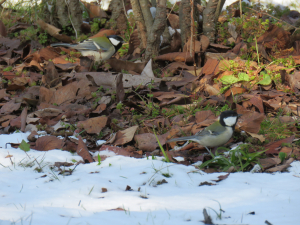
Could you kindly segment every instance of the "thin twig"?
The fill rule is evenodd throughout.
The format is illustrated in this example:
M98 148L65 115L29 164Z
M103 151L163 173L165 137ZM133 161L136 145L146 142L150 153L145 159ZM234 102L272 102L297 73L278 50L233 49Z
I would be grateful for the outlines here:
M176 1L173 5L171 10L166 19L168 19L169 15L171 14L173 10L175 5L176 5L177 2Z
M65 0L66 6L67 4L68 11L68 15L72 26L75 32L76 40L78 36L77 37L77 32L75 27L72 21L70 13L69 6L67 2L67 0Z
M127 19L128 19L128 18L125 6L124 1L125 0L121 0L123 4L124 12L125 15Z

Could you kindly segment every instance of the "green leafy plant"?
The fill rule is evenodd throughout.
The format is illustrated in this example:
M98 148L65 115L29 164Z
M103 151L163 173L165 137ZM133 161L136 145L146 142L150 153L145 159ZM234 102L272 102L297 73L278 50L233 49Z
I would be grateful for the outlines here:
M123 103L119 102L116 107L116 109L122 110L123 106L124 107Z
M258 152L249 153L248 148L249 150L249 145L245 144L241 145L236 148L237 149L231 150L221 147L218 148L218 149L215 154L211 153L212 159L207 161L202 164L201 164L199 168L202 169L206 167L207 166L211 167L216 168L222 171L227 171L230 167L234 167L236 171L242 171L249 170L251 166L253 163L258 164L260 164L258 160L266 150ZM219 155L218 150L221 149L229 150L227 155L225 154L220 154Z
M167 154L161 144L153 128L153 131L159 146L165 158L166 162L170 162L170 160Z
M101 20L99 18L95 18L95 20L94 18L91 24L91 32L93 33L97 33L100 29Z
M281 161L281 163L286 159L287 155L285 152L280 152L279 155L279 157Z
M38 39L40 44L46 44L48 40L48 33L47 32L43 32L38 35Z
M12 70L12 66L9 66L5 68L4 67L3 71L7 72Z
M30 144L29 144L23 139L21 143L18 147L24 151L26 152L30 150Z
M97 156L98 164L96 165L101 165L101 155L100 157L99 152Z
M281 112L278 112L278 115L277 114L276 118L272 118L272 121L270 118L266 118L261 124L260 130L258 134L261 134L266 136L267 138L267 143L268 141L270 142L282 139L289 137L295 133L290 129L294 126L295 126L295 123L293 122L282 123L280 120Z

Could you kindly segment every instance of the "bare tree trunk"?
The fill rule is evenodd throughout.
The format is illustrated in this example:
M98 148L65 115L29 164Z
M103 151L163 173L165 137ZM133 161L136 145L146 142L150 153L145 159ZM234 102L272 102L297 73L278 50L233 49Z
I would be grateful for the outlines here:
M148 32L150 32L151 29L153 24L153 18L151 13L150 8L148 5L149 1L147 0L138 0L140 1L140 5L144 19L147 31Z
M70 25L69 21L68 12L67 4L66 6L65 0L56 0L56 9L57 15L59 22L59 24L63 27L69 26Z
M191 35L191 25L195 20L198 24L199 18L199 14L196 6L198 5L196 3L200 4L201 2L201 0L194 0L193 11L194 9L193 17L194 15L194 21L191 20L191 10L192 12L191 1L189 0L182 0L179 9L179 17L181 33L182 49L188 40Z
M124 33L127 28L127 23L126 25L127 18L125 14L124 8L124 4L123 0L112 0L110 5L112 10L112 15L110 21L113 21L109 23L111 27L115 27L122 33Z
M140 35L142 42L144 48L146 48L145 56L145 60L149 60L153 56L157 56L159 51L160 43L160 37L165 29L166 21L166 0L158 0L157 2L156 15L154 21L150 11L149 2L148 0L131 0L131 3L134 15Z
M179 19L180 23L181 35L182 49L190 36L191 24L191 9L190 0L181 0L181 3L179 9Z
M151 3L152 7L156 7L156 0L151 0Z
M203 32L209 39L211 43L214 43L215 39L216 31L216 24L219 16L221 12L223 6L225 2L225 0L209 0L206 7L203 12Z
M197 5L201 6L201 0L194 0L194 17L196 22L197 20L197 25L196 29L197 31L199 27L199 23L200 19L199 18L200 12L197 7Z
M81 2L78 0L71 0L73 1L69 1L69 18L71 22L73 27L76 31L75 30L76 34L77 34L81 32L81 26L83 22L82 16L83 12L82 11Z
M143 15L140 7L139 0L130 0L131 2L133 12L134 16L137 26L139 32L139 36L141 40L142 46L144 48L146 48L147 42L147 31Z
M219 0L216 10L215 15L215 21L217 22L220 15L223 7L225 3L226 0Z
M54 0L42 0L42 2L40 6L42 7L41 12L42 10L41 17L45 22L50 24L56 27L60 27L58 18L55 12L56 12L56 4Z
M74 29L77 35L80 31L80 27L82 24L82 13L81 4L79 0L68 1L64 0L56 0L56 10L58 19L61 26L61 27L65 27L71 25ZM68 5L65 5L67 1Z
M157 4L156 13L155 19L151 30L149 34L148 33L147 46L145 55L145 59L148 60L153 56L157 56L159 52L160 41L160 37L162 34L165 28L166 22L166 4L167 0L158 0Z

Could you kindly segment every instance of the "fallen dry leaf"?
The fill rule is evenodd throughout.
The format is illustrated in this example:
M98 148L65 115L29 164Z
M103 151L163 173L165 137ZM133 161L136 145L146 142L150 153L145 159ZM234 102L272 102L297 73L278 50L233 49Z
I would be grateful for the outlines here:
M224 175L218 176L218 180L214 180L212 181L218 182L223 181L221 180L227 179L230 174L229 172L228 174Z
M237 105L237 113L242 115L239 119L237 125L238 129L248 132L257 134L258 133L260 129L261 123L266 117L264 114L256 112L249 111L239 105Z
M118 131L116 135L115 140L113 143L115 145L123 145L131 141L132 141L133 138L136 131L138 127L139 126L134 126L129 128L128 128L122 131Z
M76 152L78 155L82 157L85 163L89 163L94 162L94 161L88 150L86 145L83 141L81 136L78 136L78 144Z
M257 134L249 132L247 132L250 136L258 139L263 143L265 141L265 137L262 135Z
M117 155L127 156L131 156L131 155L128 151L123 148L115 146L102 145L100 149L98 150L101 151L108 151L106 150L114 152Z
M159 147L157 140L154 134L150 133L146 133L142 134L138 134L134 136L134 140L136 141L138 148L139 149L147 152L151 152L157 148ZM167 136L168 138L169 132L166 133L162 135L157 135L158 140L160 141L161 145L163 145L167 142L166 141Z
M0 114L5 115L9 114L19 109L21 105L21 103L16 103L14 102L16 101L12 100L8 102L3 105L0 110Z
M294 160L294 158L289 158L283 165L277 166L266 170L266 172L271 172L269 173L278 172L282 172L287 169Z
M193 57L189 54L191 53L185 52L172 52L174 53L169 53L157 56L154 60L157 61L174 61L181 62L192 63L193 61Z
M269 169L270 168L274 166L279 164L280 162L280 158L278 162L278 158L266 158L264 159L258 159L259 162L263 170Z
M64 142L63 140L58 138L54 136L41 136L43 137L39 137L36 142L35 149L41 151L45 151L57 149L62 149L64 144Z
M279 150L276 150L283 144L281 143L285 143L289 144L292 143L295 137L295 135L291 135L293 136L271 143L270 143L264 146L264 147L267 151L264 153L269 154L278 154L279 152Z
M84 121L79 121L77 125L78 128L83 129L88 133L93 134L99 134L103 128L107 125L108 119L108 117L102 116L100 117L96 117L88 119Z

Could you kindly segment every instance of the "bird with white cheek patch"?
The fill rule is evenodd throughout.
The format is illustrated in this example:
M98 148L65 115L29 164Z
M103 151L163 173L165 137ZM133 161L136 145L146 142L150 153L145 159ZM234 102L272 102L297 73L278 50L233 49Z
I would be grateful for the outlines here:
M181 141L193 141L198 143L203 146L210 152L211 151L207 148L210 147L217 147L223 145L229 141L232 136L234 132L235 126L241 114L238 114L234 111L232 111L228 110L221 113L217 121L212 124L199 132L192 136L177 138L168 140L167 143Z
M106 60L110 58L121 48L123 43L125 43L123 39L120 36L116 35L111 35L109 36L104 36L92 38L89 39L81 42L72 44L66 43L59 43L51 44L52 47L66 47L75 49L79 51L80 51L83 56L94 56L94 58L96 62L100 62Z

